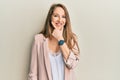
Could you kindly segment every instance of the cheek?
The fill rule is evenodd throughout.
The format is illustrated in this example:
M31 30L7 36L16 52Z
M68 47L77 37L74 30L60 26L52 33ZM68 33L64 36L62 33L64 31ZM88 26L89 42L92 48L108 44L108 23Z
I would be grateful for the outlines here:
M66 24L67 20L66 22L66 18L64 21L64 24Z
M53 22L57 21L57 18L53 18L52 16L52 20Z

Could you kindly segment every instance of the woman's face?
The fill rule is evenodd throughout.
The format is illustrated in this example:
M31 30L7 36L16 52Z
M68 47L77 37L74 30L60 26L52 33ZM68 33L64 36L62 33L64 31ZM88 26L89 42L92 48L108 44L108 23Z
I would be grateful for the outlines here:
M53 10L52 18L51 22L54 28L57 29L61 30L62 28L62 26L63 28L66 23L66 16L64 10L60 7L56 7L54 11Z

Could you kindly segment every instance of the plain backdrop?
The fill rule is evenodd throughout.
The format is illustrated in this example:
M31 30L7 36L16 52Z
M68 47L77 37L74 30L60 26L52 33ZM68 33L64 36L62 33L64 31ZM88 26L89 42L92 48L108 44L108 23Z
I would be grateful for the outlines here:
M81 50L80 57L80 61L78 65L75 70L76 74L77 80L120 80L120 27L120 1L118 0L65 0L15 0L0 0L0 80L27 80L27 77L29 69L30 61L31 49L34 35L38 33L39 33L43 26L50 6L54 3L60 3L64 4L67 8L69 12L73 31L77 34L80 48Z

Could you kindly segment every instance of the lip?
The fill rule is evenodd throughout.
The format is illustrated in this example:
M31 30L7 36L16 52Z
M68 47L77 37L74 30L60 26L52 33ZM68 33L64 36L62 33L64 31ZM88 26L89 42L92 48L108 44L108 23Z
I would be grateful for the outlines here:
M62 26L62 23L56 23L57 26Z

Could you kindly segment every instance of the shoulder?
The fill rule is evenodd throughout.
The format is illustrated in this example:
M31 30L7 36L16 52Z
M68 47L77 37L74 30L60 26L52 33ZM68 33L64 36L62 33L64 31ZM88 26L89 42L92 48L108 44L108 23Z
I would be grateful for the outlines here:
M43 34L37 34L34 36L34 40L37 41L44 41L46 39Z

